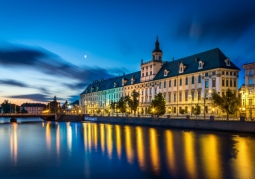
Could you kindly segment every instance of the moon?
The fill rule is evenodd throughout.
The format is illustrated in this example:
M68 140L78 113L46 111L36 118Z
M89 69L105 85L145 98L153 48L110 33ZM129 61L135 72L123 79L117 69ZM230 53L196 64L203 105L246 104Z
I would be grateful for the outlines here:
M84 58L87 58L86 54L85 56L84 54Z

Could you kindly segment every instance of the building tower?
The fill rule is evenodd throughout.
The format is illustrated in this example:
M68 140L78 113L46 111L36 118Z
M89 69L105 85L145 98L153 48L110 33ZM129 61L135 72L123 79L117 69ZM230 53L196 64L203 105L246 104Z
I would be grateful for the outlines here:
M162 50L159 48L160 44L158 40L158 36L157 36L155 44L155 48L152 52L152 60L154 61L158 61L162 62Z
M160 46L160 44L157 36L155 44L155 48L152 52L152 60L145 62L141 61L141 82L153 80L156 75L162 66L163 65L162 56L163 53L159 46Z

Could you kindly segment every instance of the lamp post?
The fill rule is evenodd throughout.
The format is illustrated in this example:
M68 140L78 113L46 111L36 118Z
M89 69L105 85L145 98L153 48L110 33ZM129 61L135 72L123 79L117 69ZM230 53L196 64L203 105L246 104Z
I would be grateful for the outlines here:
M192 109L191 111L192 106L192 102L191 95L189 95L190 103L190 107L189 112L190 110L190 116L192 116Z
M205 90L204 97L204 121L205 119L205 111L206 113L205 109L206 105L205 107L206 103L206 92ZM209 94L211 94L211 90L209 90L207 96L208 94L208 98L209 98Z

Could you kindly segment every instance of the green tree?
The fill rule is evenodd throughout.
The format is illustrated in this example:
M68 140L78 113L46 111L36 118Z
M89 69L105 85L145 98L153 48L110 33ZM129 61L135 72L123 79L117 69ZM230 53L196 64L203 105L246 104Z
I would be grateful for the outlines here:
M185 109L180 109L179 113L182 114L186 113L185 112Z
M120 110L121 113L125 113L127 108L127 104L126 106L127 101L126 101L125 97L121 97L117 103L116 107L119 111Z
M164 115L166 111L165 106L166 103L164 98L162 94L163 93L157 93L159 94L155 95L154 99L152 99L152 101L149 107L149 114L158 115Z
M197 104L196 103L195 107L192 112L195 116L196 114L196 116L201 114L201 107Z
M222 97L216 93L217 92L212 93L212 99L213 105L218 106L223 112L227 113L227 120L229 120L229 114L234 114L238 109L240 105L240 99L228 88L226 92Z
M20 110L18 108L15 104L11 104L8 100L4 100L4 101L1 105L1 109L2 111L0 112L7 113L11 113L15 112L15 108L16 108L16 112Z
M114 111L116 107L117 103L118 102L111 102L109 107L111 107L109 108L113 110L111 111Z
M99 109L97 109L96 113L99 114L101 113L101 110Z
M129 107L130 107L132 113L133 110L135 115L137 110L137 109L139 105L139 101L138 96L139 98L139 93L134 90L133 90L131 94L131 98L130 96L126 96L125 99L127 102Z

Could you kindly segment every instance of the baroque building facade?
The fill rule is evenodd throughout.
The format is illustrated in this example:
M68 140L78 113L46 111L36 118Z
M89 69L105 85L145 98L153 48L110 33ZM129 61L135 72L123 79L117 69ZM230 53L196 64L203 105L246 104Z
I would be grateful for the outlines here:
M255 61L254 63L244 64L243 66L245 75L244 79L245 84L243 84L239 90L239 92L241 96L241 104L240 113L244 115L246 118L254 120L255 116Z
M210 97L210 93L215 91L222 96L229 87L237 96L238 94L238 74L240 70L230 59L225 56L219 48L212 49L201 53L196 54L176 60L167 61L163 61L163 52L160 48L160 44L157 37L155 44L155 48L152 52L152 59L146 62L141 61L140 71L112 78L106 80L102 79L93 81L80 95L80 104L84 113L92 114L99 110L103 112L108 109L111 102L119 100L122 96L130 95L133 90L139 91L139 103L138 112L147 114L149 105L154 96L160 92L163 94L166 102L166 113L179 115L178 114L182 108L189 114L197 103L201 106L202 113L204 112L208 114L215 113L219 113L219 110L214 108L211 104Z

